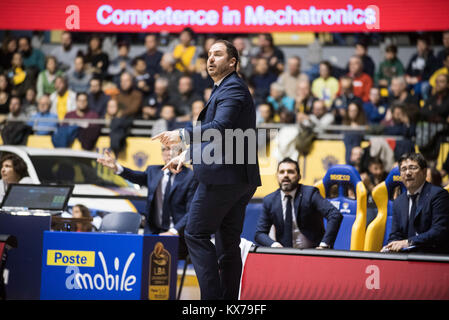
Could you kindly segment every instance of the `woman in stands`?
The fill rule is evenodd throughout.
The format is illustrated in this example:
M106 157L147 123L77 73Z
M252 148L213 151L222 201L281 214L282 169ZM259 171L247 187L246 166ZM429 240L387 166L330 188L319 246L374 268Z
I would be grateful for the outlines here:
M28 175L27 165L21 158L16 155L12 154L4 154L0 161L1 174L0 187L0 201L2 201L7 189L10 184L17 183L33 183L31 178Z

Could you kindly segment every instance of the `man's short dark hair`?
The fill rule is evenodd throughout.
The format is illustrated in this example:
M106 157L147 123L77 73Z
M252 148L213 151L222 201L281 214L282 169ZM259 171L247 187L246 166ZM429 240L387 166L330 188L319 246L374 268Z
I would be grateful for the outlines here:
M417 162L420 168L422 169L426 169L427 167L427 162L423 155L419 153L416 153L413 152L409 153L402 154L398 161L398 165L400 169L402 162L409 160Z
M278 163L277 171L278 171L281 164L286 163L290 163L294 164L298 174L300 174L300 170L299 167L298 162L288 157L286 158L285 158L281 161Z
M230 59L235 58L236 60L236 69L239 62L239 55L237 50L233 44L226 40L220 39L214 42L215 43L221 43L225 45L226 49L226 51Z
M76 99L77 101L79 97L83 95L87 98L85 99L88 99L88 94L85 92L78 92L76 95Z

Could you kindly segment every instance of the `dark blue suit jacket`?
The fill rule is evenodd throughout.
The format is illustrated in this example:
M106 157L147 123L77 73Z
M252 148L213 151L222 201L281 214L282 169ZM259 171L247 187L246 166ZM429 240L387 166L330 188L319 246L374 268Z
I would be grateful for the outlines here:
M343 216L330 202L322 197L317 188L300 184L296 193L294 201L294 206L296 214L296 220L302 233L316 246L322 241L332 247L336 239ZM258 244L264 246L271 246L275 241L268 236L271 226L274 224L276 231L276 239L282 239L283 233L285 232L280 189L279 189L263 198L263 211L259 218L255 236L255 239ZM323 217L327 219L326 231L324 228ZM284 244L278 240L284 247Z
M430 252L449 252L449 193L442 188L425 182L418 200L417 208L414 223L415 231L419 234L409 239L417 246L419 251ZM409 202L406 191L393 201L393 211L391 231L388 242L400 240L408 239L408 224Z
M256 186L261 185L257 155L257 143L250 143L244 138L244 143L238 146L238 139L234 139L229 135L225 135L225 129L239 129L249 135L254 134L254 138L257 138L256 125L256 115L253 100L245 82L238 76L235 71L224 78L220 85L213 93L198 117L198 122L201 122L201 126L190 127L185 128L186 140L191 144L190 151L190 156L193 161L193 171L199 182L206 184L239 184L244 183ZM206 142L197 143L197 137L202 135L207 129L215 129L215 131L208 131L208 133L216 133L212 139L205 138ZM233 142L233 148L225 148L226 143L225 137L230 138L227 142ZM206 155L216 160L209 162L202 157Z
M169 203L174 223L174 228L181 233L186 225L187 219L187 213L190 207L191 202L197 186L197 183L194 178L193 173L189 168L183 167L182 171L175 175L170 191L169 198ZM148 187L148 192L146 206L146 210L148 226L152 233L159 233L167 230L162 229L155 223L156 193L157 188L163 176L162 165L153 165L147 167L146 171L134 171L124 167L124 171L119 175L131 182Z

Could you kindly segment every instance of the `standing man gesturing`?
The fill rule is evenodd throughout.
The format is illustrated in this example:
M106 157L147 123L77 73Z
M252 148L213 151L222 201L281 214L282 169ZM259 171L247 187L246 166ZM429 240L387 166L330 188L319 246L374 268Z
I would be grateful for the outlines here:
M161 133L153 138L167 145L184 142L191 147L169 162L166 167L179 168L186 160L187 150L193 162L193 172L199 183L197 190L192 201L185 233L186 242L200 286L202 299L237 299L238 295L242 265L239 245L246 207L256 189L261 183L257 158L256 141L249 141L236 136L245 133L255 138L256 115L252 98L244 81L237 75L236 70L239 58L236 48L228 41L218 40L211 47L208 54L207 66L208 72L215 84L214 89L209 100L199 116L195 127ZM239 140L243 142L229 148L225 142ZM211 234L215 234L215 246L210 240ZM206 155L215 158L212 162L206 160ZM213 139L209 138L213 132Z

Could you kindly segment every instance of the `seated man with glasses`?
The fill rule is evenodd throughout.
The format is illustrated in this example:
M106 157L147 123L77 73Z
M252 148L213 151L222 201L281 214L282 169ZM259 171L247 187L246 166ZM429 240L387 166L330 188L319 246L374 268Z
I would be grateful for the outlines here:
M449 253L449 193L442 188L426 182L427 162L421 154L413 153L409 153L401 156L398 163L402 181L408 191L403 193L393 202L393 214L391 232L389 236L388 243L382 250L384 252L396 252L412 250L421 252L434 253Z

